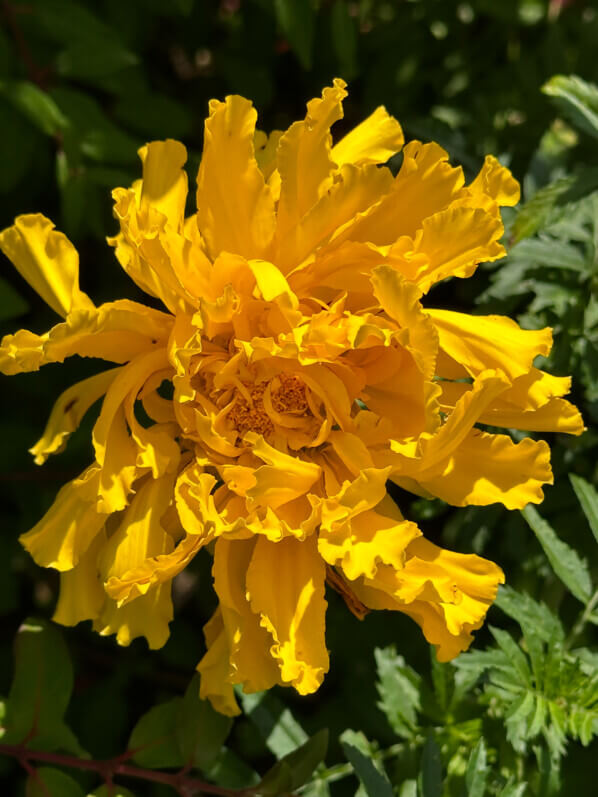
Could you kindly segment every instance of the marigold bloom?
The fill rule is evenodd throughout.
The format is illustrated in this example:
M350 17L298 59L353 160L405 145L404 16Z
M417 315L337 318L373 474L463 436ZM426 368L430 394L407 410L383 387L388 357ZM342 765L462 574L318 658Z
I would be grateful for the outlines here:
M551 330L524 330L508 318L423 308L420 300L441 279L471 276L478 263L503 257L500 206L516 204L520 187L491 155L469 186L438 144L408 143L396 178L383 164L404 146L400 124L380 108L332 147L330 126L341 117L346 84L338 80L308 104L305 119L269 136L255 130L256 110L239 95L211 102L197 189L197 213L186 219L185 147L175 141L153 142L142 148L143 179L113 193L120 231L110 242L121 265L143 290L163 301L164 312L123 299L97 307L78 287L78 256L70 242L41 215L23 215L0 236L0 246L24 277L64 320L42 336L23 329L1 341L0 368L6 375L32 370L75 354L120 364L72 386L58 399L42 437L31 450L38 465L61 449L91 404L103 398L93 433L95 462L60 491L51 509L21 540L38 564L61 571L61 591L54 619L68 626L90 618L100 634L115 634L120 645L144 635L152 649L165 644L172 616L171 581L203 547L210 548L219 607L205 628L207 651L199 664L202 693L223 713L237 713L233 684L252 692L284 683L304 694L316 691L329 667L325 638L325 582L341 593L356 615L375 608L410 614L445 661L468 647L504 577L499 567L481 557L448 552L427 541L386 494L387 479L420 496L436 496L456 506L501 503L511 509L542 501L542 485L552 481L547 443L484 432L478 425L579 434L584 427L577 409L564 399L571 380L543 373L532 362L551 348ZM142 425L137 411L140 404L154 424Z

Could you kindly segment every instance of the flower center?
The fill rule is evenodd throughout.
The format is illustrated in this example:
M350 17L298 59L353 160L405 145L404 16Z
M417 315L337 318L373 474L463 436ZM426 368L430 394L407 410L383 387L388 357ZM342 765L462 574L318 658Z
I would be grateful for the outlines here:
M304 384L298 376L281 374L270 381L264 381L251 385L243 384L244 390L237 389L237 395L232 407L228 414L228 418L241 437L250 430L267 437L273 434L280 415L288 415L297 417L311 414Z
M305 385L297 376L282 374L272 382L273 389L271 395L272 406L276 412L283 413L287 412L295 414L304 414L308 409L308 404Z
M229 419L242 437L249 430L265 436L270 435L274 429L273 424L264 407L263 400L263 395L268 385L266 381L250 387L246 386L247 390L246 396L239 393L228 415Z

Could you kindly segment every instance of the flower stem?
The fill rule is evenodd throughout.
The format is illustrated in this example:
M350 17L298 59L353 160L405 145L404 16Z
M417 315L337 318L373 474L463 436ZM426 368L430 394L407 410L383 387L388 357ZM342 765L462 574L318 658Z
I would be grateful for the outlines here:
M186 769L173 773L139 767L125 763L122 755L108 760L89 760L59 753L32 750L20 745L0 745L0 754L15 758L29 772L33 761L42 762L64 767L96 772L100 776L107 782L111 782L113 777L120 776L169 785L183 797L192 797L201 793L223 797L248 797L253 793L252 789L233 790L217 786L189 776Z

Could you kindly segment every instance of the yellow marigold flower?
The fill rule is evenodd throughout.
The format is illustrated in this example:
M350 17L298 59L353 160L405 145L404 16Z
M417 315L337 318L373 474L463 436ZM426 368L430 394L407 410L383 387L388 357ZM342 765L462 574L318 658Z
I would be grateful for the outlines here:
M552 481L547 443L484 432L478 425L580 434L584 425L576 408L564 399L571 380L546 374L532 364L551 348L551 330L524 330L507 318L423 308L421 300L434 284L448 277L470 277L478 263L503 257L500 206L518 202L519 184L491 155L470 185L437 143L409 142L396 178L383 164L404 146L400 124L380 108L333 146L329 127L341 117L346 84L338 80L308 104L305 119L269 136L255 130L256 110L239 95L211 102L197 184L197 214L184 218L187 184L184 147L175 141L153 142L142 148L143 179L113 193L120 231L110 242L122 267L143 290L163 301L164 312L122 299L97 307L78 287L78 255L69 241L42 215L24 215L0 235L0 246L23 276L64 320L41 336L23 329L1 341L0 368L7 375L33 370L75 354L119 364L71 387L58 399L42 437L32 449L37 464L61 450L91 404L103 398L93 433L94 463L60 491L51 509L21 540L38 564L61 571L61 591L54 619L68 626L90 618L100 634L115 634L120 645L144 635L152 649L165 644L172 616L171 581L203 547L210 548L219 607L205 628L207 651L199 664L202 692L222 713L237 713L233 684L252 692L285 683L303 694L316 691L330 665L325 642L325 583L340 592L358 617L370 609L392 609L412 616L444 661L468 647L504 577L499 567L481 557L448 552L427 541L386 494L387 479L421 496L436 496L456 506L501 503L511 509L542 501L542 485ZM140 403L154 424L142 425L135 412Z

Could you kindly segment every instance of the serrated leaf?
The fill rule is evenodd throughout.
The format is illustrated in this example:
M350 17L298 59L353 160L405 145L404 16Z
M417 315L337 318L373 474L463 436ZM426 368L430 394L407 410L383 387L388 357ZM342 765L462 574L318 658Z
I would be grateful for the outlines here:
M465 788L464 797L481 797L485 794L488 769L487 764L487 758L485 742L482 736L471 752L465 774Z
M176 697L171 700L152 707L138 720L129 738L128 750L135 751L131 759L141 766L154 769L183 766L186 762L177 740L177 728L182 708L183 698Z
M569 477L572 485L589 525L596 540L598 543L598 493L594 486L581 477L575 474L570 474Z
M534 696L531 691L525 691L512 703L505 717L505 724L507 731L507 738L515 750L520 753L524 752L525 748L525 742L528 737L528 719L534 710L535 705Z
M26 797L85 797L85 792L78 782L73 778L60 770L50 767L40 767L27 777L25 792Z
M376 765L367 751L368 743L363 734L348 730L341 735L340 739L344 754L352 766L368 797L393 797L393 790L390 782L380 762Z
M420 699L419 690L421 679L417 673L407 665L402 657L397 655L394 646L383 649L375 649L374 653L376 662L378 678L377 690L381 699L378 705L385 714L393 730L400 736L411 738L417 726L417 713L420 708Z
M578 247L572 244L540 234L540 236L523 240L510 250L509 257L512 260L524 261L532 266L545 268L550 267L583 273L587 268L586 260Z
M298 57L304 69L311 70L313 44L314 38L315 12L311 0L274 0L274 6L277 20L280 27L291 47Z
M178 718L176 724L176 737L185 765L192 765L203 770L215 761L219 754L223 744L230 731L232 724L231 718L215 711L209 702L201 700L199 696L199 675L195 674L191 681L182 702L179 706Z
M255 788L255 792L260 795L280 795L297 789L307 782L318 765L324 760L328 745L328 729L322 729L301 746L286 755L271 768Z
M588 167L578 174L561 177L538 190L520 209L512 226L513 241L518 242L532 235L545 226L555 208L559 207L564 208L569 204L580 200L587 196L598 188L598 168Z
M47 621L29 617L20 627L15 640L15 672L6 705L6 713L4 743L13 744L20 742L31 735L29 746L48 751L61 749L76 754L84 754L73 734L62 721L69 703L73 686L73 673L71 660L62 636L57 627Z
M525 633L532 632L547 643L552 639L562 640L564 636L564 630L559 619L545 604L536 601L526 593L517 591L510 587L502 585L499 588L495 603L506 614L517 621Z
M420 779L422 797L442 797L442 765L440 749L434 737L430 734L427 738L422 753Z
M528 505L521 511L526 521L537 537L555 573L563 582L574 596L584 604L588 603L592 590L592 582L586 562L579 557L575 550L559 539L552 527L539 514L532 506Z
M501 629L490 626L489 629L514 670L518 675L522 685L531 686L532 678L528 660L521 648L508 632Z
M269 692L246 694L239 690L237 695L241 702L245 714L257 728L268 748L279 758L294 750L308 740L308 736L286 707Z
M574 75L567 76L561 75L555 75L541 87L542 92L550 97L557 107L576 128L598 139L598 87Z

